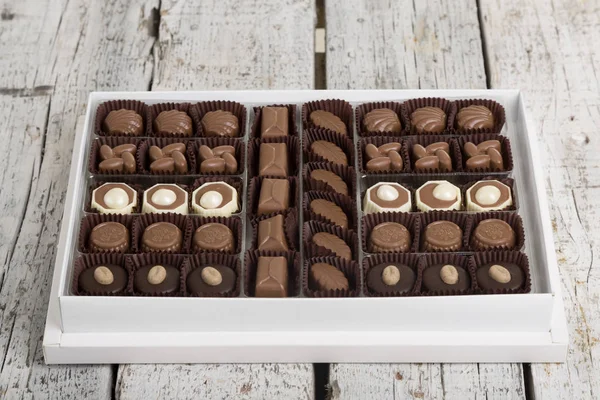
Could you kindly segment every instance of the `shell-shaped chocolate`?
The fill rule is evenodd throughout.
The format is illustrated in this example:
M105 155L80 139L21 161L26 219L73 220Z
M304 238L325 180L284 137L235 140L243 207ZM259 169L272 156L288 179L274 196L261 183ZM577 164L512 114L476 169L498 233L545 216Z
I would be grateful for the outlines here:
M387 132L400 133L402 126L397 114L393 110L385 108L379 108L371 111L366 114L363 121L364 128L369 132Z
M320 216L327 219L332 223L339 226L343 228L348 228L348 217L340 207L334 203L330 201L322 199L315 199L310 203L310 207L311 211Z
M318 140L313 142L311 146L311 152L321 157L327 161L336 164L344 165L348 165L348 160L346 155L342 149L333 143L329 142L325 140Z
M459 110L457 116L457 127L462 130L471 129L492 129L494 126L494 117L491 111L487 107L480 105L472 105L467 107L466 107Z
M335 255L348 260L351 260L352 256L352 253L350 248L343 239L333 234L326 232L317 232L312 238L313 243L317 245L325 248L329 250L335 254Z
M312 123L318 127L328 129L343 134L347 134L347 129L345 124L339 117L332 113L327 111L321 110L315 110L310 115L310 119Z
M103 129L106 134L110 135L141 136L143 133L143 120L141 116L133 110L123 109L118 109L110 112L103 121Z
M237 137L239 134L239 125L238 118L229 111L217 110L215 111L207 112L202 119L203 136L208 137Z
M426 106L428 107L417 108L411 115L411 129L418 134L423 133L441 133L446 127L447 115L441 108Z
M330 188L339 193L344 195L348 195L348 188L346 183L341 177L334 173L330 171L322 169L317 169L312 171L310 175L311 179L321 181L327 184Z
M192 136L192 120L186 112L175 110L168 110L160 113L154 120L154 129L156 133L165 133L170 135L183 136Z
M343 272L334 266L326 263L315 263L310 268L310 276L311 280L318 290L349 290L349 283Z

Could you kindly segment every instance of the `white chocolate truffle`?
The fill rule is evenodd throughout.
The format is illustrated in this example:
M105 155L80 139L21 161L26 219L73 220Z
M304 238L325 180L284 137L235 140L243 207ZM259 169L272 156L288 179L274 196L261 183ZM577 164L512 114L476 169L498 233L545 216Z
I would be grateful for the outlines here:
M97 188L92 192L91 207L102 214L131 214L137 205L137 191L126 184L122 183L105 183Z
M474 183L466 192L466 209L469 211L477 211L475 212L502 210L513 205L513 200L510 187L497 180L484 180Z
M398 183L390 182L380 182L370 187L366 192L363 199L363 212L365 215L373 213L384 212L410 212L412 209L412 201L410 191Z
M176 184L158 184L153 186L144 192L142 210L143 213L176 213L186 215L188 214L188 192Z
M238 211L238 197L237 190L233 187L224 182L209 182L204 184L195 190L192 195L192 209L194 213L204 216L221 216L228 217Z
M429 181L422 185L416 192L416 204L418 209L423 212L435 210L460 210L462 203L462 197L460 189L456 186L445 180L439 181Z

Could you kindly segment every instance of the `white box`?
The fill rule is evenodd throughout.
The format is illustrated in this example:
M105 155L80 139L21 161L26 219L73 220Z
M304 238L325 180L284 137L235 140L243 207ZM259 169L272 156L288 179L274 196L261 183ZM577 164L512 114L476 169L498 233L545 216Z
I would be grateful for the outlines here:
M568 339L557 264L544 184L534 129L527 116L522 93L516 90L366 90L362 91L218 91L196 92L97 92L90 95L84 129L76 134L69 182L43 343L46 363L165 363L252 362L564 362ZM310 298L269 299L247 298L191 298L91 297L69 295L73 256L76 245L81 206L86 194L87 161L96 109L101 102L114 99L136 99L150 104L167 101L233 100L246 104L250 115L252 105L301 103L313 100L333 98L345 99L354 105L369 101L404 100L417 97L470 98L489 98L501 103L506 109L506 124L502 133L511 140L515 165L513 173L526 235L525 253L529 256L532 279L532 292L528 294L431 297L314 299Z

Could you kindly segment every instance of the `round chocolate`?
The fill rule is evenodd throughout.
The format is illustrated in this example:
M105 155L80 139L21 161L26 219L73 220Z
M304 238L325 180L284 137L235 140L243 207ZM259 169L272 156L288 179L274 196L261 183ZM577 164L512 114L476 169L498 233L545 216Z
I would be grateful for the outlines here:
M116 222L104 222L95 226L92 230L89 237L89 244L90 252L94 253L103 252L119 252L124 253L129 251L130 245L129 231L123 224Z
M425 227L423 235L423 246L425 251L455 251L460 250L462 246L463 232L461 228L456 224L450 221L442 220L432 222Z
M366 131L371 132L387 132L400 133L402 128L400 121L397 114L393 110L385 108L378 108L380 109L375 109L367 113L364 117L363 124Z
M238 211L238 198L236 189L230 185L224 182L209 182L202 185L193 192L192 197L192 208L195 213L205 216L223 216L227 217Z
M416 275L413 269L406 265L395 263L383 263L372 267L368 270L367 277L367 286L371 291L380 294L391 293L397 294L406 293L412 290L414 286L416 278ZM390 266L399 272L399 280L392 285L385 283L384 272ZM396 279L387 282L392 284Z
M233 291L236 284L236 272L231 268L227 266L217 265L209 265L205 266L202 266L195 269L189 273L186 279L186 286L189 293L193 295L202 295L207 294L211 295L222 294ZM211 267L217 270L221 276L221 281L218 285L213 285L212 282L207 283L202 276L202 270L207 267Z
M458 112L456 119L456 125L459 130L476 129L492 129L494 126L494 117L491 111L487 107L480 105L472 105L467 107L461 108Z
M202 119L201 123L203 130L203 136L208 137L237 137L239 134L239 124L237 116L228 111L218 110L207 112Z
M230 228L223 224L219 223L207 223L196 229L193 238L193 251L203 250L212 251L233 252L234 248L234 238L233 233Z
M408 229L400 223L392 222L385 222L377 225L373 228L369 237L368 247L369 251L374 253L391 252L408 252L411 246L411 235Z
M127 272L121 265L99 265L83 270L78 277L78 287L80 292L87 294L99 295L110 294L116 294L125 290L128 280ZM111 282L103 284L97 271L97 269L108 269L109 273L108 274L109 280L104 282Z
M513 201L510 187L496 180L484 180L476 183L467 190L466 195L467 211L484 211L503 210L513 205Z
M156 184L144 192L142 211L144 213L166 213L170 212L177 213L188 215L188 195L187 191L175 184Z
M318 127L328 129L343 134L347 134L347 129L345 124L339 117L332 113L327 111L321 110L315 110L310 115L310 119L312 123Z
M192 121L186 112L175 110L168 110L160 113L154 120L154 128L155 132L167 133L171 135L188 136L192 136Z
M410 212L412 208L411 194L408 189L397 183L393 182L380 182L370 187L366 192L363 201L363 211L365 215L380 212Z
M102 128L105 133L109 135L122 136L141 136L143 133L143 119L138 113L132 110L124 109L110 111L103 121Z
M449 264L437 264L426 267L423 271L422 283L424 291L437 292L456 290L460 291L469 289L471 284L471 280L467 271L460 266Z
M179 290L180 280L180 274L177 267L170 265L157 265L154 264L141 267L135 272L134 279L134 291L149 294L164 294L177 292ZM155 271L160 268L163 268L161 270L164 274L156 277Z
M479 267L476 272L477 283L480 288L486 290L498 290L505 289L514 290L519 289L525 284L525 274L520 266L512 263L500 262L492 262Z
M127 184L121 183L106 183L93 190L91 204L91 208L96 210L102 214L131 214L137 205L137 192Z
M514 231L508 223L499 219L487 219L480 222L474 230L471 239L471 245L477 250L502 249L510 249L514 248L516 241L516 236Z
M344 165L348 165L348 160L346 155L342 149L333 143L325 140L317 140L311 144L311 152L321 157L327 161L335 164Z
M348 187L345 181L341 177L334 173L330 171L322 169L316 169L311 172L310 177L312 179L326 183L328 186L336 192L344 195L348 195Z
M182 231L175 225L168 222L158 222L146 227L142 236L142 251L147 252L180 252L182 245Z
M445 210L461 210L462 200L461 189L447 181L428 181L419 188L416 192L416 203L417 207L420 211Z
M411 128L412 132L417 134L430 133L441 133L446 127L446 123L447 117L445 112L441 108L426 106L428 107L417 108L411 115Z

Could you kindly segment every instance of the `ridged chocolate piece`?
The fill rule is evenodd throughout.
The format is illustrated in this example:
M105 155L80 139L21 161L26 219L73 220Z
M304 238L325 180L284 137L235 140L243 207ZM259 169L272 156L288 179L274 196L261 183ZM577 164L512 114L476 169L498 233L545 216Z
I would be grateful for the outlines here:
M465 107L459 110L457 116L456 121L458 129L462 130L471 129L492 129L494 126L494 117L492 112L487 107L480 105L470 105L472 106Z
M510 249L514 248L516 241L516 236L512 227L506 222L499 219L487 219L480 222L474 230L471 239L471 245L477 250L506 249Z
M319 232L314 234L312 238L312 242L317 245L325 248L333 252L337 256L348 260L352 260L352 253L350 247L346 243L346 242L336 235L325 232Z
M316 169L311 172L310 177L313 179L318 180L324 182L333 189L337 192L344 195L348 195L348 188L346 184L341 177L330 171L322 169Z
M101 252L119 252L124 253L128 251L130 247L129 230L123 224L116 222L104 222L95 226L90 233L89 242L90 251L94 253Z
M328 129L343 134L347 134L347 129L345 124L339 117L332 113L327 111L321 110L315 110L310 115L310 119L312 123L318 127Z
M412 242L410 233L408 229L400 223L392 222L384 222L375 226L372 230L369 237L368 246L369 252L377 253L392 252L405 252L409 251Z
M142 251L147 252L178 252L181 250L182 242L182 231L175 225L168 222L157 222L147 227L144 231L142 238Z
M333 290L349 290L349 282L343 272L334 266L326 263L316 263L310 266L310 279L313 287L316 287L316 290L326 291Z
M155 132L164 132L172 135L185 136L192 136L192 120L185 112L176 110L168 110L160 113L154 120L154 128Z
M363 121L364 129L370 132L387 132L400 133L402 126L397 114L393 110L385 108L378 108L380 109L375 109L366 114Z
M424 251L458 251L462 246L462 240L463 232L461 228L453 222L445 220L441 220L432 222L426 226L423 232L424 242Z
M336 145L328 141L324 140L317 140L311 144L311 151L317 155L321 157L327 161L335 164L344 165L348 165L348 160L346 155L342 149Z
M334 224L342 227L343 228L348 228L348 217L340 207L334 203L330 201L322 199L314 199L310 204L310 208L312 212L325 218L329 220Z
M411 115L411 127L412 131L418 134L425 133L442 133L446 127L447 119L446 113L441 108L428 106L416 109Z
M205 137L235 137L239 136L239 122L237 116L228 111L218 110L207 112L201 120L203 131Z
M102 124L104 132L110 135L135 136L141 136L143 133L143 120L141 116L133 110L122 109L112 111L107 115Z
M193 251L204 250L214 252L232 252L235 247L235 243L233 233L230 228L223 224L219 223L209 223L203 225L196 229L193 238Z

